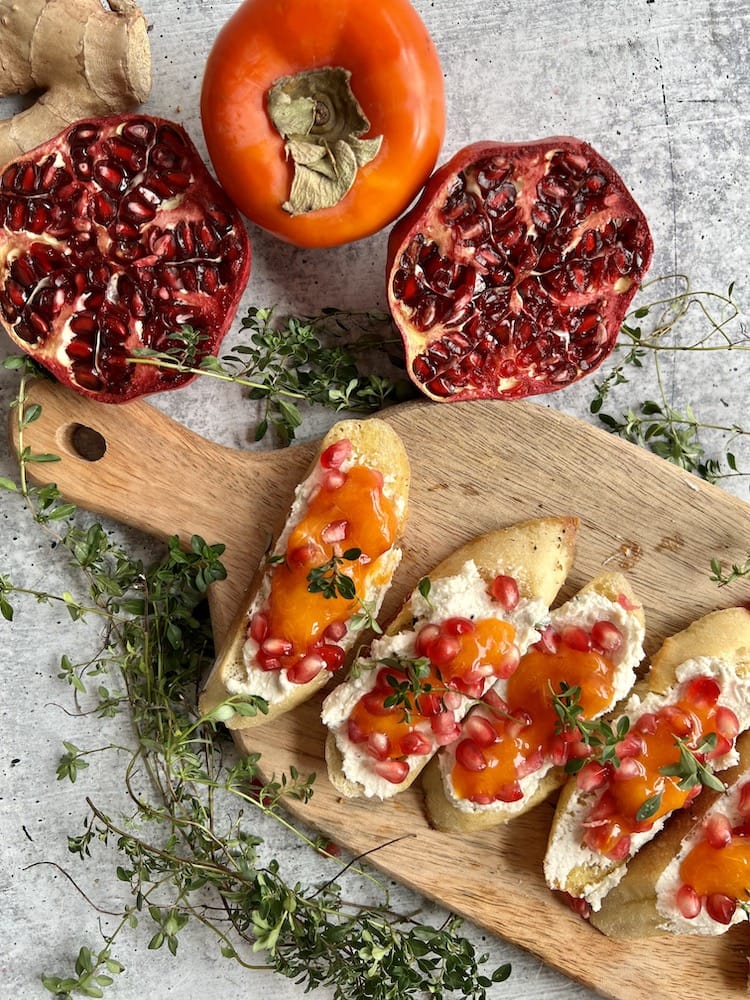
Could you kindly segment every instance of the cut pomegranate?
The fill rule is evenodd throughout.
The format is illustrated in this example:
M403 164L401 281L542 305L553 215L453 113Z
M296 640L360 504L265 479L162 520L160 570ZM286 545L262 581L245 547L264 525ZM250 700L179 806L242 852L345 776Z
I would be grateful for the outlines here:
M440 401L479 398L516 398L558 390L597 368L613 349L625 313L649 265L654 248L645 218L613 167L589 145L569 136L526 143L477 143L463 149L433 175L418 202L394 228L388 246L388 294L391 311L403 339L409 376L426 395Z
M53 139L6 165L0 180L0 320L15 343L63 383L101 402L117 402L184 385L195 377L190 372L132 363L133 352L142 348L168 352L194 366L217 349L233 317L249 276L250 246L242 219L204 166L197 150L181 126L141 114L77 122ZM180 358L178 337L185 326L196 331L195 351Z

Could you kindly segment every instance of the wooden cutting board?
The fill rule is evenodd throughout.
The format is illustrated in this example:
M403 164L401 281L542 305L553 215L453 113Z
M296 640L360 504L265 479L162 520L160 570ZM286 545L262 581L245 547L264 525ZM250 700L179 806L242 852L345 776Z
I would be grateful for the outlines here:
M644 603L647 619L647 652L653 652L665 637L713 608L750 601L747 581L720 590L709 578L711 558L740 562L750 548L750 506L647 453L574 419L534 404L489 402L437 404L422 402L392 408L381 415L401 433L412 463L411 511L402 563L383 610L386 621L418 579L447 554L474 535L533 516L572 514L581 517L577 559L560 601L603 569L625 569ZM270 725L238 737L242 749L261 753L266 774L280 774L294 764L302 774L317 772L314 795L308 805L290 804L291 812L355 854L367 852L372 865L490 931L525 948L570 977L616 1000L695 1000L746 995L748 941L745 924L714 940L668 938L625 944L612 943L571 912L543 883L541 865L553 804L544 804L504 828L466 837L437 833L426 825L418 787L383 805L342 800L326 780L319 698ZM242 452L215 445L190 432L143 401L117 406L94 404L44 381L33 385L30 399L42 405L42 416L26 428L23 442L34 451L59 454L62 462L34 467L45 480L53 479L68 500L161 538L177 533L187 541L193 533L226 545L227 580L214 586L209 601L217 639L224 635L242 594L317 445L309 443L274 452ZM99 459L86 458L92 436L105 453Z

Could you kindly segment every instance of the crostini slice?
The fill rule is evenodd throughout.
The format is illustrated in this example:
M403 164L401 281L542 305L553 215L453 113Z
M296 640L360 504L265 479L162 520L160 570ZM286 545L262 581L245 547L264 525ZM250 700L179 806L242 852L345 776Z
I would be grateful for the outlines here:
M549 517L527 521L475 538L448 557L419 583L384 636L374 639L369 650L355 660L350 676L324 699L322 718L328 729L326 756L330 781L347 797L389 798L410 786L439 746L456 738L458 723L474 700L482 696L498 677L511 674L529 644L537 640L548 617L548 610L572 565L578 521L569 517Z
M748 920L750 903L750 731L738 737L736 746L740 759L738 765L722 775L727 787L725 791L704 790L692 808L674 816L662 832L633 859L624 878L605 897L599 910L591 914L591 923L608 936L617 939L645 938L662 933L708 936L723 934L736 924Z
M735 744L738 735L750 727L750 612L740 607L710 613L667 641L653 658L651 670L611 727L622 735L621 720L627 720L628 730L617 745L617 756L603 764L591 761L563 787L555 812L544 862L545 877L550 888L567 893L597 911L608 893L622 880L633 857L660 832L671 813L689 806L705 785L720 784L712 775L736 764L738 757Z
M363 626L375 619L402 555L399 543L407 516L410 468L401 438L385 420L373 419L340 421L327 433L303 482L298 486L282 532L265 557L200 696L200 711L207 716L216 711L229 728L238 729L265 724L307 699L327 683L332 673L342 667Z
M607 573L586 584L574 597L550 613L550 624L524 655L516 671L507 679L500 679L464 718L458 740L440 749L422 776L427 814L433 827L446 832L469 832L502 824L534 807L567 780L566 764L587 754L589 749L578 727L560 712L561 705L575 706L582 720L592 720L610 711L629 694L636 680L636 670L643 657L644 611L628 580L620 573Z

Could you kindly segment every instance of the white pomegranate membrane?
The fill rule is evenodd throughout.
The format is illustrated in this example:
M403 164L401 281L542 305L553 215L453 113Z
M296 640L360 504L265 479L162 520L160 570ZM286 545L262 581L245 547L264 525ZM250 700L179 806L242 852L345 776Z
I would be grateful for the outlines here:
M524 144L478 143L463 150L433 176L419 202L396 228L390 244L389 300L404 341L410 378L434 399L515 398L559 389L595 369L613 349L623 317L649 265L653 247L645 217L611 165L586 143L568 137Z

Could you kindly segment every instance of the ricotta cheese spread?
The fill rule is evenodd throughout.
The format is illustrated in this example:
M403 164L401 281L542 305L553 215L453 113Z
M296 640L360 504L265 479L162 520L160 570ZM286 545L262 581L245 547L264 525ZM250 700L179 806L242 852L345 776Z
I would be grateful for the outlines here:
M502 619L511 623L515 630L515 642L522 654L540 635L538 628L548 621L548 608L539 600L521 600L513 611L507 612L488 594L487 585L473 560L469 560L456 575L432 580L429 594L425 597L417 590L410 596L410 610L415 622L411 627L392 636L381 636L373 641L366 656L358 658L349 678L330 693L323 703L322 721L333 734L342 759L342 767L345 777L361 786L364 796L385 799L396 793L400 787L379 776L373 769L373 759L368 753L366 747L352 742L347 734L347 721L358 700L375 686L380 659L396 656L407 659L414 658L417 634L424 625L439 622L451 617L465 617L476 621L488 618ZM406 757L410 770L422 767L430 757L422 754ZM472 701L463 697L461 703L453 712L457 720L463 717ZM430 733L429 720L417 727L426 734Z
M550 624L558 631L567 625L579 626L588 632L597 621L607 620L616 625L623 637L623 642L612 658L616 668L614 690L610 708L627 696L635 680L635 670L643 657L644 626L641 621L618 603L592 590L576 596L560 607L550 612ZM456 756L450 747L442 752L439 760L444 792L452 806L466 813L502 812L504 816L513 816L523 811L530 797L534 795L542 781L553 767L552 761L547 761L538 769L519 779L519 784L524 797L516 801L479 804L465 798L456 796L451 779ZM502 698L504 682L500 681L494 686Z
M627 861L616 864L583 844L583 824L600 794L599 790L587 793L579 792L573 795L563 816L559 819L545 856L544 871L547 884L554 889L564 889L571 871L577 869L588 871L592 879L584 888L580 895L588 901L594 911L598 910L605 895L623 879L627 869ZM750 677L741 680L729 662L711 657L698 657L686 661L676 669L676 683L663 695L651 692L641 699L638 695L632 695L621 713L633 723L646 713L655 711L674 700L676 690L682 682L700 676L710 676L716 679L721 689L720 702L734 711L739 721L741 731L750 727ZM669 815L657 819L647 831L631 834L631 858L662 829ZM737 763L738 757L734 749L712 763L715 771L721 771Z

